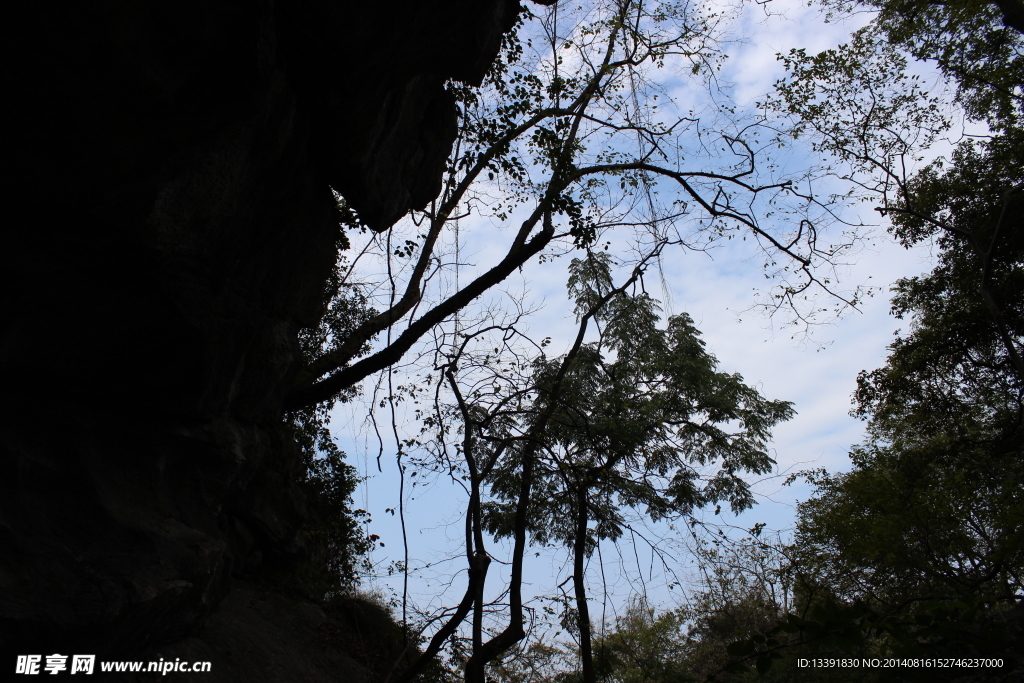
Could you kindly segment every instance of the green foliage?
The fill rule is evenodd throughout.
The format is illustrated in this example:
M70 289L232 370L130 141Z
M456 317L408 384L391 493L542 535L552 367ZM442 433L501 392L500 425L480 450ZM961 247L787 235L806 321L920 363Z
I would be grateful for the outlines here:
M353 508L352 496L359 481L355 468L344 461L345 455L337 446L328 430L330 406L317 406L290 413L286 416L289 431L301 451L305 468L304 486L307 497L308 514L305 527L310 549L310 575L305 578L305 591L318 598L331 593L350 589L357 584L359 571L367 566L367 555L372 546L362 525L369 515L363 510Z
M299 331L298 340L302 359L308 366L318 359L329 355L350 340L361 326L378 313L371 305L362 287L346 283L343 274L348 264L342 252L348 248L347 238L342 237L337 246L339 254L330 276L325 283L323 295L324 308L322 317L316 326L303 328ZM338 401L344 402L357 394L357 387L348 386L328 400L317 404L324 410L318 411L323 422L331 407ZM362 343L347 354L349 360L363 356L369 352L371 338L366 338ZM342 201L340 205L343 217L349 211Z
M824 642L838 627L847 629L851 617L840 604L822 602L810 610L802 610L802 616L785 611L794 607L792 578L779 548L747 538L734 547L716 546L702 558L706 572L702 586L681 608L661 611L637 598L604 634L594 639L595 660L600 680L616 683L672 683L717 681L829 681L864 680L859 671L853 676L849 671L797 669L797 657L851 655L853 649Z
M797 132L811 134L814 145L847 165L846 177L891 220L891 233L908 247L930 240L938 249L937 265L929 274L896 282L892 313L911 319L911 328L892 343L886 366L859 376L855 414L869 421L868 441L852 451L853 470L845 474L811 473L817 494L800 506L794 566L804 576L809 610L802 632L831 632L837 640L903 656L1005 654L1020 636L1019 615L1024 587L1024 372L1020 351L1024 337L1024 137L1020 124L1024 103L1024 27L1012 22L1012 3L894 1L845 4L878 9L875 19L847 45L812 57L796 50L784 59L791 78L780 84L781 108L798 117ZM924 163L937 139L950 135L959 116L986 125L987 134L958 141L949 157ZM908 69L913 59L930 61L945 76L956 106L946 103L941 93L929 92ZM831 624L821 611L828 604L837 617Z
M643 271L636 269L624 285L614 286L613 259L606 253L592 253L571 262L568 287L580 320L578 341L568 355L559 358L535 357L517 387L494 387L493 395L469 394L477 400L470 408L459 394L459 407L464 425L463 453L473 461L471 483L484 485L488 500L470 510L476 547L482 547L482 530L497 538L512 537L520 548L527 537L537 546L564 546L573 557L574 604L564 599L561 625L578 639L582 679L593 681L600 664L594 664L585 582L585 560L603 540L618 541L636 516L656 522L688 516L697 508L727 502L736 512L751 506L754 500L743 474L768 472L774 464L766 450L771 428L794 414L788 402L767 400L736 375L720 372L688 315L671 316L663 328L656 301L642 291L628 291ZM597 340L583 343L590 323L597 327ZM628 643L607 641L606 656ZM492 381L509 383L499 364ZM458 362L463 371L474 366L463 355ZM448 381L458 386L453 372Z
M939 244L944 274L963 295L973 291L992 317L1009 316L1014 319L994 322L1007 328L1003 336L1019 334L1020 261L1024 245L1020 223L1024 188L1024 133L1019 124L1024 105L1024 35L1005 24L994 5L973 2L933 3L913 2L860 3L880 10L873 22L855 34L849 44L814 55L795 49L782 59L790 76L777 84L778 98L770 104L795 118L794 135L809 137L815 150L832 155L841 165L830 170L852 183L857 195L876 204L878 212L892 220L891 231L906 247L934 238ZM914 60L927 60L947 77L946 84L925 83ZM962 120L984 125L984 133L955 140ZM937 141L954 139L953 154L929 161Z
M979 273L968 245L943 234L939 265L928 275L897 282L893 311L912 318L911 331L892 342L887 366L859 376L856 413L869 421L870 441L852 453L854 470L846 475L817 477L818 495L802 507L801 537L815 549L809 553L845 565L828 569L832 583L848 595L866 591L892 600L933 590L938 595L964 596L978 594L1008 598L1019 590L1024 561L1024 470L1021 466L1024 400L1024 382L1016 371L999 327L979 293ZM1021 276L1024 253L1008 239L999 264L990 271L990 287L1009 332L1011 349L1024 335ZM972 220L968 198L959 196L964 205L951 212L961 224ZM968 172L969 164L958 164L953 172Z
M454 430L448 420L458 417L463 440L456 448L465 459L469 496L465 539L470 583L459 614L473 613L476 646L464 666L470 673L476 660L493 661L524 637L516 629L521 586L516 578L526 545L568 548L572 561L573 598L562 597L561 625L577 639L581 665L575 674L567 667L561 680L595 680L591 625L586 594L586 560L604 540L618 541L638 518L656 522L690 516L697 508L728 503L736 512L750 507L754 499L744 474L769 472L774 463L766 450L772 427L793 415L791 403L766 399L738 375L721 372L687 314L661 320L657 302L637 286L643 267L637 266L623 284L615 286L615 262L606 252L590 253L571 262L568 287L579 317L578 339L568 354L557 358L514 356L509 342L519 334L514 327L489 326L477 333L460 335L458 348L442 371L458 402L428 419L428 428L439 429L437 453L448 456L442 441ZM484 544L484 531L496 538L513 538L512 625L500 649L479 656L485 606L481 599L489 555ZM498 328L509 355L488 344L486 354L468 351L470 343ZM510 679L526 675L512 659L501 664ZM607 656L628 642L607 640ZM541 652L519 650L518 657L541 657ZM584 341L592 328L597 339ZM674 670L666 663L665 676Z
M799 639L794 630L779 624L780 617L795 606L795 586L781 547L755 538L747 538L736 543L718 537L700 553L703 576L702 586L678 612L687 625L684 655L687 669L695 681L716 680L739 681L770 680L793 680L795 671L795 653L791 651ZM815 680L812 672L799 672L807 680Z
M303 455L308 509L306 532L310 545L313 576L308 582L307 590L319 596L350 589L357 584L359 571L367 567L369 551L373 545L362 526L369 516L364 510L354 509L352 496L359 481L355 468L345 462L345 454L338 448L329 431L330 412L336 402L350 400L358 389L351 387L332 400L286 413L288 429ZM337 346L365 320L376 313L367 306L367 301L358 288L345 287L340 283L344 259L339 259L325 287L325 313L318 326L300 330L299 342L302 355L308 362ZM369 351L365 345L359 356Z
M934 63L957 88L957 99L971 118L985 121L998 131L1021 124L1021 85L1024 81L1024 54L1021 50L1021 34L1024 24L1008 21L1014 4L1020 21L1021 6L1019 1L986 2L979 0L957 0L939 3L922 0L871 0L859 4L878 9L879 13L873 26L890 44L901 47L916 59Z
M684 618L680 612L666 611L661 613L641 600L636 600L629 605L624 615L616 618L614 628L608 633L595 639L594 650L598 674L603 681L618 683L680 683L693 680L686 656L686 642L682 635Z
M489 680L501 683L579 683L579 674L574 668L576 661L575 652L561 644L553 644L535 641L524 647L515 649L504 656L489 669Z
M771 427L793 415L791 403L767 400L738 376L717 371L717 360L707 352L691 319L686 314L672 316L661 329L656 302L644 293L613 292L609 257L601 252L571 262L569 288L580 312L592 309L599 300L607 301L593 317L600 327L600 340L584 345L559 380L563 359L538 358L534 363L535 415L550 401L555 401L551 422L543 435L544 450L534 474L534 494L528 516L528 527L536 544L571 543L576 537L576 498L582 487L586 492L588 514L596 524L588 530L588 548L604 539L618 539L624 530L623 508L634 509L654 521L682 516L705 505L728 502L735 512L750 507L754 501L742 474L768 472L774 463L766 451ZM496 500L485 506L487 529L499 537L513 534L515 500L520 489L521 463L514 455L497 465L489 483ZM551 395L557 380L560 393Z
M358 583L358 572L369 568L368 554L373 544L362 525L369 513L352 507L352 495L359 481L354 468L343 461L344 454L336 449L332 452L324 453L308 461L307 487L310 516L307 526L310 543L321 553L326 589L331 590L346 590Z

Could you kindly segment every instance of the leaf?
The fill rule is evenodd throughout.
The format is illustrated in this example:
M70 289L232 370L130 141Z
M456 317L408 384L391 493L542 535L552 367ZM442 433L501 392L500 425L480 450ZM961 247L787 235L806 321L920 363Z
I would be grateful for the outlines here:
M752 640L748 639L746 640L737 641L728 645L726 650L729 655L736 657L744 657L754 653L756 649L756 643Z

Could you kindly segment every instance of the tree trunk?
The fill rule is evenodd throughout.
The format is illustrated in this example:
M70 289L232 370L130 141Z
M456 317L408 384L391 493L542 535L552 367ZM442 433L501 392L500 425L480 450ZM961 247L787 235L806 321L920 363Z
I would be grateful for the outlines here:
M591 626L586 594L584 574L584 565L586 553L587 529L588 524L587 489L585 482L581 482L577 492L577 525L574 546L574 589L578 618L581 665L583 683L595 683L596 679L593 664L591 637Z

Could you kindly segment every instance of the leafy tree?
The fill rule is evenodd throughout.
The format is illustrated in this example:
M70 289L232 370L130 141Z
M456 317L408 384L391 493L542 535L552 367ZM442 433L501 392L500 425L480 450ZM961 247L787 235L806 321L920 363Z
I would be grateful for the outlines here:
M777 619L794 606L795 598L792 576L788 573L784 555L779 545L764 542L759 538L760 528L757 537L746 538L736 542L721 537L703 545L700 555L703 578L701 587L678 612L688 625L684 658L694 681L721 678L725 680L753 680L762 677L738 664L752 659L757 662L757 648L773 650L790 641L788 635L775 628ZM792 667L774 666L771 679L790 680ZM765 654L758 663L759 674L772 657ZM744 648L738 648L737 642L744 643Z
M467 556L472 564L470 583L461 609L440 634L446 634L473 608L473 653L466 665L467 680L481 680L484 665L523 637L520 591L522 556L528 541L540 546L562 545L572 554L574 606L565 623L578 638L582 681L596 681L586 583L586 560L602 540L618 540L628 525L626 510L654 521L683 517L703 506L727 502L738 512L753 503L744 472L765 473L774 465L766 450L771 427L794 414L788 402L767 400L736 375L719 372L688 315L671 316L662 329L655 300L643 292L629 292L642 271L638 268L623 284L615 287L611 257L601 251L571 262L569 287L581 322L574 347L563 358L536 357L525 384L491 396L463 395L455 373L473 366L462 350L449 360L445 375L458 400L464 435L460 453L467 463L471 494L467 523ZM486 643L482 636L483 584L486 574L484 530L497 539L513 538L512 611L509 626ZM583 342L590 323L597 329L595 342Z
M812 479L818 488L815 497L801 505L797 541L802 567L820 583L846 599L867 599L884 613L915 613L922 600L934 612L942 601L968 601L985 608L969 617L948 614L949 628L935 637L961 642L968 651L982 648L997 652L1018 629L1007 609L1019 610L1024 568L1024 476L1021 445L1024 385L986 308L979 300L971 277L955 277L960 255L949 248L932 274L899 282L893 308L898 314L912 316L912 329L892 344L887 366L859 376L856 413L869 420L869 440L852 452L853 470L841 475L816 474ZM917 646L919 639L905 639L904 647ZM1010 342L1019 346L1022 335L1015 333ZM1021 307L1011 300L1007 310Z
M901 282L894 312L899 316L913 309L921 316L921 324L947 328L966 344L985 344L990 338L1001 343L1004 360L1018 377L1024 376L1020 337L1024 331L1020 293L1024 284L1024 231L1021 227L1021 209L1024 205L1024 131L1019 124L1024 105L1024 37L993 4L970 3L889 2L864 4L879 10L875 20L855 35L849 44L811 56L798 49L783 58L790 76L780 83L776 107L797 117L794 135L809 134L816 150L834 155L841 165L834 171L852 183L859 195L891 220L891 233L907 247L934 239L940 251L939 265L930 277ZM927 163L937 142L954 134L955 119L964 117L987 128L984 133L960 138L948 159L940 157ZM949 106L947 93L926 89L920 76L909 70L909 59L929 61L947 78L947 87L955 93L955 107ZM921 301L929 296L936 303L926 306Z
M698 552L702 573L701 587L676 609L660 611L642 599L634 600L608 631L595 639L595 662L600 679L614 683L706 681L806 681L865 680L861 672L799 669L796 657L852 655L832 648L801 628L801 618L791 613L799 608L796 581L785 547L778 541L765 540L757 536L734 541L716 534L714 540L701 543ZM805 618L808 610L800 609Z
M577 683L579 674L573 669L576 661L574 652L560 644L534 641L527 646L508 653L490 667L488 679L502 683Z
M600 680L618 683L674 683L693 680L690 667L686 657L686 644L682 633L684 618L678 611L665 611L660 614L643 600L634 600L624 614L616 618L613 630L595 640L594 647L596 668Z
M817 149L835 154L847 179L891 221L891 232L908 247L931 239L938 249L937 265L930 274L896 282L893 313L911 319L910 331L894 340L885 367L859 375L855 414L868 420L868 441L852 451L853 471L838 475L815 473L816 496L801 505L797 540L798 566L820 590L861 607L856 628L877 634L884 646L906 653L931 651L1005 654L1020 635L1019 619L1024 571L1024 474L1021 446L1024 441L1024 296L1024 140L1020 117L1024 103L1024 42L1018 2L897 2L860 3L878 11L875 19L846 46L811 57L797 50L785 58L791 77L780 85L781 107L799 117L798 132L810 134ZM937 141L951 134L957 116L985 126L982 134L961 139L947 158L928 159ZM910 71L911 59L931 61L946 78L955 107L939 93L929 92Z
M535 544L560 543L572 549L576 614L584 681L595 681L585 577L585 560L602 540L618 540L624 530L623 508L636 510L653 521L683 516L703 506L727 501L735 512L748 508L754 502L742 473L764 474L774 465L766 450L771 427L793 415L789 402L767 400L737 376L716 371L716 359L706 352L692 321L684 314L668 318L666 329L659 328L655 302L646 294L615 293L607 255L599 254L572 263L569 287L581 315L603 300L604 304L592 318L599 327L599 340L585 345L561 379L560 392L555 399L552 389L562 367L562 359L538 359L535 384L538 400L554 407L534 465L531 503L527 510L526 526ZM521 460L513 457L496 464L489 484L496 501L485 508L485 525L497 538L514 534L513 504L521 487ZM703 473L700 468L712 465L718 469Z

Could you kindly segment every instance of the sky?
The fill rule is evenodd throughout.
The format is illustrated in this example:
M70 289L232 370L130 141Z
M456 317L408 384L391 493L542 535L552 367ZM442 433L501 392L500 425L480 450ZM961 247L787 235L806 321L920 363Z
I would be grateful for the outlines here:
M807 331L787 325L791 320L783 311L773 318L754 308L757 295L766 291L758 253L750 243L736 240L709 253L688 253L664 258L652 294L662 301L666 314L689 313L724 371L739 373L767 397L792 401L798 416L775 429L772 451L778 470L754 484L759 505L737 517L725 511L715 521L745 529L762 522L785 537L793 528L796 503L812 494L807 484L781 485L791 472L822 467L834 472L849 469L848 450L864 438L864 424L848 415L858 372L880 367L900 322L890 317L888 288L896 279L930 271L932 256L927 246L909 252L891 241L881 225L862 230L869 237L838 272L844 287L871 286L876 293L855 310ZM768 5L745 1L733 26L729 56L718 78L741 106L753 106L783 73L774 55L799 46L815 52L838 44L867 18L857 17L858 23L825 23L820 11L795 0L774 0ZM397 516L398 486L394 441L385 415L381 439L365 418L374 393L371 381L364 382L363 399L335 409L331 432L365 479L356 495L356 505L371 512L370 530L385 544L374 552L378 575L366 581L367 588L395 596L403 592L401 577L387 574L388 565L404 557ZM459 487L443 480L414 486L407 477L405 511L412 574L408 588L411 604L425 611L457 603L462 590L464 560L459 557L464 495ZM604 544L600 558L591 560L590 581L604 567L603 581L611 597L603 616L622 608L637 591L649 591L660 604L671 608L691 586L669 589L669 583L693 577L692 561L678 531L659 526L643 532L662 536L672 557L659 570L642 543L636 552ZM565 304L566 258L526 266L502 286L507 291L524 296L541 310L528 322L533 332L554 338L552 348L566 347L576 323ZM500 244L485 226L467 226L458 255L467 278L496 254ZM553 594L555 584L568 576L563 555L544 554L530 559L527 569L528 593ZM797 152L782 162L799 166L810 162ZM867 223L878 222L867 206L859 212ZM408 414L399 414L399 423L407 423Z

